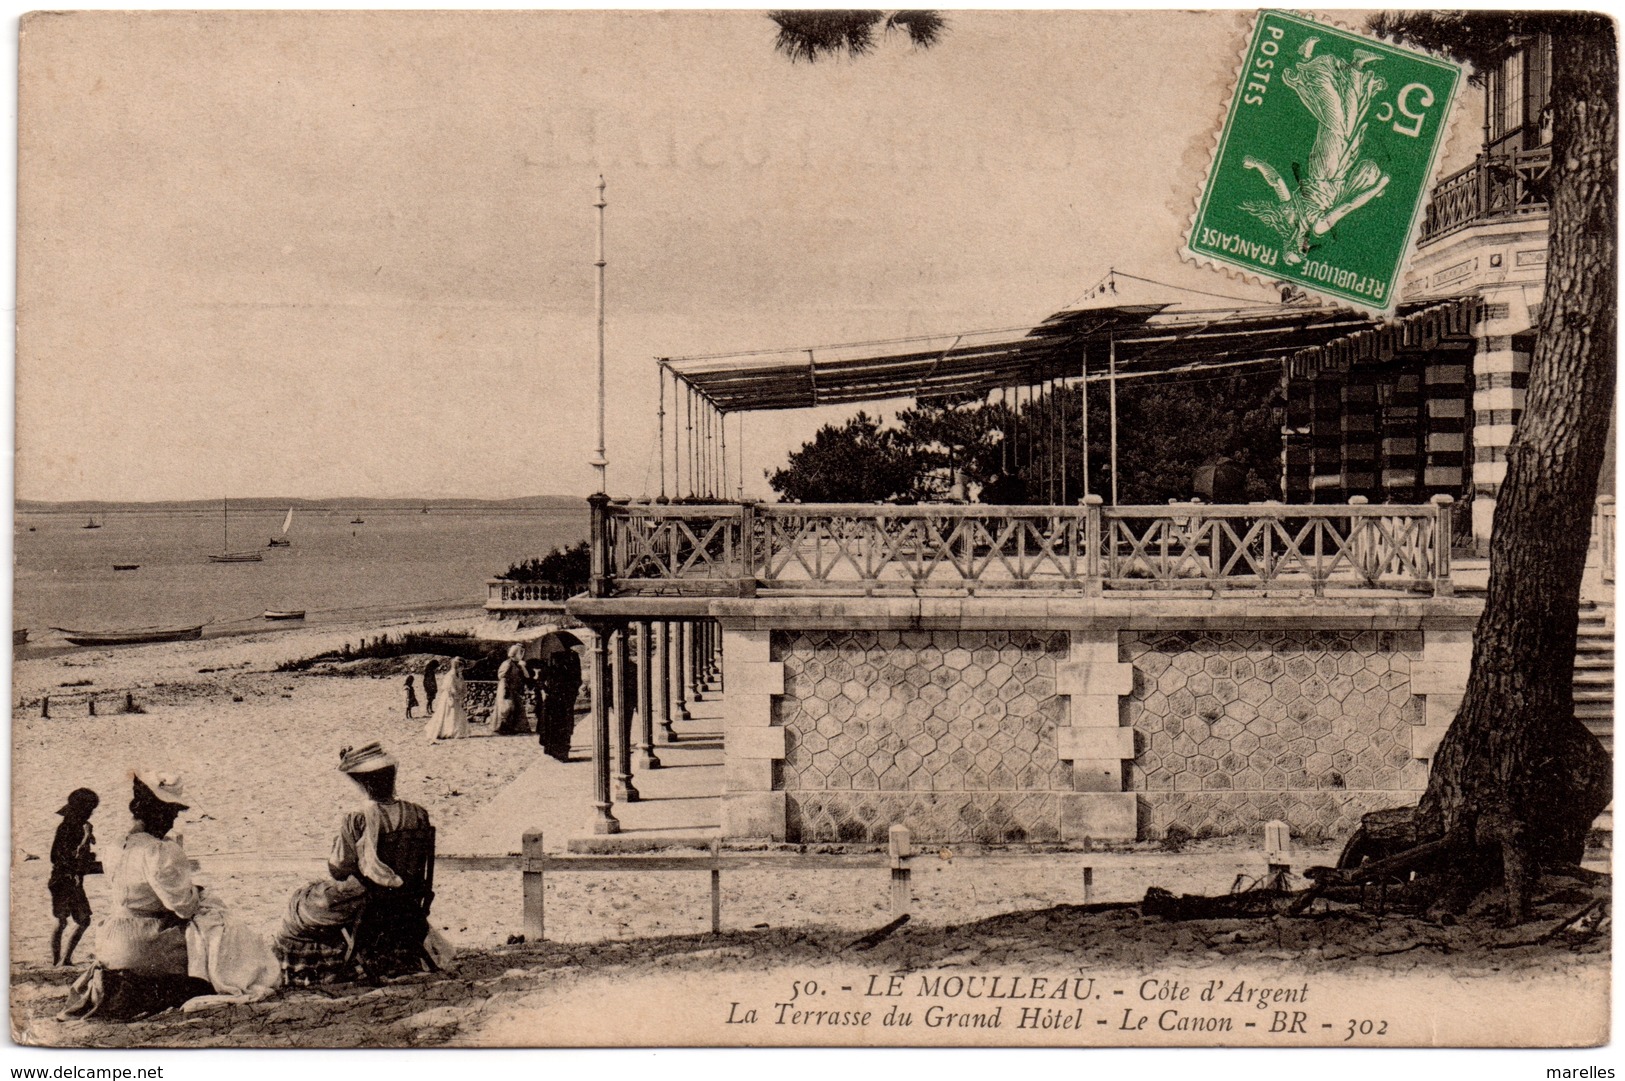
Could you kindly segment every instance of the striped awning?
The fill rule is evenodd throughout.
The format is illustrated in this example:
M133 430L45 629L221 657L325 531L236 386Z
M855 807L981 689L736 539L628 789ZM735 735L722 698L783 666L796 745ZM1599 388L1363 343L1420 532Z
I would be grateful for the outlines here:
M1033 327L795 349L661 358L659 363L721 413L814 407L821 405L987 391L1102 374L1113 358L1119 375L1204 369L1252 361L1286 362L1293 374L1346 355L1347 348L1380 350L1382 341L1440 340L1470 333L1478 302L1475 298L1453 298L1403 306L1390 323L1344 308L1285 304L1193 310L1169 304L1140 304L1064 310ZM1370 346L1346 346L1339 344L1363 335L1373 338Z
M1324 372L1345 372L1355 363L1385 362L1407 353L1426 352L1448 346L1466 346L1472 343L1474 327L1481 317L1482 301L1476 295L1435 300L1408 312L1402 307L1396 319L1343 335L1325 344L1302 349L1292 354L1288 361L1288 373L1293 378L1312 378Z

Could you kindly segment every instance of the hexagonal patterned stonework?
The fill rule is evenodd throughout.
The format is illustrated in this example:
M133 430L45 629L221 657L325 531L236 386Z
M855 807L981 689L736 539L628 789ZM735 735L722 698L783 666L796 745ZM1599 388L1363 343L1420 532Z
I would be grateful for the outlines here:
M1425 723L1423 701L1410 693L1410 671L1421 659L1421 635L1416 633L1283 631L1145 633L1124 636L1124 655L1136 671L1128 712L1140 750L1130 769L1131 788L1144 799L1154 836L1176 825L1198 836L1248 831L1273 818L1285 819L1298 835L1314 838L1351 830L1365 811L1411 802L1426 783L1425 766L1411 755L1411 726Z
M1056 666L1069 649L1066 633L990 632L815 632L773 634L774 659L783 662L784 694L778 701L778 719L786 730L786 755L781 766L791 841L884 841L890 825L905 824L921 840L987 841L1050 840L1059 838L1059 802L1054 793L1071 791L1071 766L1056 757L1055 730L1062 711L1055 684Z

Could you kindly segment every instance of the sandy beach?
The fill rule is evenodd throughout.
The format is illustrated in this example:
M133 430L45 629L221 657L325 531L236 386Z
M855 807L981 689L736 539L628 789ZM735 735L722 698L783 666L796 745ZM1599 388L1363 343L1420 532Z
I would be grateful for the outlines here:
M388 989L292 994L267 1005L237 1008L205 1022L178 1019L137 1026L60 1025L50 1022L72 973L46 965L51 926L46 881L55 810L72 787L91 786L104 797L95 819L100 851L111 857L127 827L128 768L181 770L194 805L179 824L203 886L264 934L275 930L291 890L321 873L335 824L358 795L334 766L339 746L379 740L399 759L401 795L426 805L439 831L441 856L516 852L523 831L550 821L549 851L588 833L590 779L585 724L577 724L576 761L562 765L542 756L533 736L488 737L430 744L420 720L405 720L401 674L278 673L277 665L386 633L468 631L483 617L472 613L429 621L392 619L153 646L78 651L22 660L15 667L13 730L12 996L14 1021L28 1042L105 1045L168 1044L355 1046L596 1042L569 1019L590 1016L621 978L667 978L702 1002L733 997L744 969L769 964L750 978L764 988L850 955L850 941L890 919L886 872L730 871L722 884L723 937L710 936L706 875L698 874L564 874L548 877L546 942L515 946L522 924L520 874L441 863L432 921L461 952L453 972ZM1491 997L1550 983L1577 958L1559 943L1504 953L1472 941L1470 932L1347 915L1336 930L1304 920L1281 941L1281 925L1215 920L1162 926L1118 909L1092 914L1077 904L1133 905L1151 885L1216 895L1261 870L1261 853L1248 842L1215 840L1172 852L1147 843L1107 852L995 852L947 847L916 862L910 927L861 964L912 968L962 965L1079 966L1128 978L1183 959L1198 966L1311 960L1355 987L1376 988L1396 974L1452 957L1453 973ZM1575 1001L1594 1001L1594 984L1606 975L1606 943L1587 942L1582 983L1560 991ZM644 1034L657 1042L690 1043L696 1033L654 1025ZM86 887L96 912L109 911L104 876L91 876ZM1331 862L1335 847L1299 848L1296 866ZM670 768L644 778L650 789L705 770ZM714 731L716 699L696 708L696 728ZM116 712L128 692L146 713ZM683 750L667 749L668 765L684 765ZM94 932L76 960L94 959ZM98 694L98 715L88 713L85 693ZM1083 893L1083 867L1091 867L1092 896ZM38 702L55 693L48 720ZM629 822L638 808L618 806Z
M98 791L103 801L93 821L101 854L111 857L127 829L128 771L135 767L180 771L193 805L178 824L189 853L206 866L199 880L257 927L274 928L290 890L321 870L340 813L359 802L354 786L335 769L339 747L379 740L399 759L401 795L425 805L443 837L541 755L534 737L476 738L433 745L423 738L423 720L405 720L402 675L351 678L273 671L278 664L402 630L467 631L482 616L466 615L426 623L388 620L169 644L79 651L16 663L13 690L13 957L37 958L46 951L51 922L45 884L56 810L67 792L82 785ZM86 885L94 910L106 912L101 876L90 876ZM442 911L457 908L451 883L442 883ZM145 714L119 713L127 691ZM54 693L50 719L41 717L39 698ZM98 692L98 715L90 717L83 695Z
M477 724L472 739L432 744L423 738L423 721L404 720L402 675L352 676L274 671L277 665L387 633L469 631L484 617L470 613L427 622L389 619L170 644L71 652L17 663L13 699L13 959L35 963L47 957L51 921L45 884L56 809L71 789L86 785L103 795L94 821L101 853L110 858L127 829L128 772L132 767L179 770L194 804L178 823L202 884L256 928L274 932L292 889L321 874L338 817L360 801L352 784L335 767L339 747L379 740L400 760L400 793L430 810L441 856L517 853L523 832L549 821L548 850L589 832L590 778L585 717L577 723L575 761L562 765L542 756L534 736L491 737ZM974 846L934 854L915 875L916 918L942 924L1082 901L1082 865L1094 866L1093 900L1134 901L1154 884L1222 892L1241 874L1259 874L1259 855L1250 844L1202 844L1175 856L1150 845L1122 853L974 854ZM579 942L701 932L710 927L706 876L591 874L549 878L547 935L550 941ZM883 874L745 871L726 875L723 888L725 925L739 929L823 924L865 929L886 921L889 899ZM522 930L520 875L511 870L471 870L443 866L436 879L435 923L461 949L498 947ZM105 878L93 875L85 882L94 911L107 912ZM703 828L709 816L692 797L670 801ZM697 728L714 729L715 699L695 706ZM719 770L667 769L658 780L686 779ZM128 690L145 714L117 713ZM1336 852L1305 849L1304 862L1328 862ZM617 813L659 812L658 799ZM54 692L50 719L42 718L39 699ZM98 715L90 717L83 695L98 693ZM93 958L94 934L89 934L79 960ZM529 795L551 796L551 810Z

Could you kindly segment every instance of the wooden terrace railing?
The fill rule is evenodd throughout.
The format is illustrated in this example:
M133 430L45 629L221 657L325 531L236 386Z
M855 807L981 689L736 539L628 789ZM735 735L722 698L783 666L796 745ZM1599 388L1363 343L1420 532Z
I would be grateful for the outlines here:
M1471 164L1443 179L1433 189L1425 214L1419 241L1424 244L1479 222L1547 213L1550 187L1551 147L1545 146L1522 151L1481 156Z
M1306 590L1320 596L1328 586L1382 588L1450 595L1451 498L1439 495L1428 505L1388 505L1186 504L1104 507L1097 496L1078 506L775 504L672 505L594 500L592 596L896 595L1036 590L1099 594L1103 589Z

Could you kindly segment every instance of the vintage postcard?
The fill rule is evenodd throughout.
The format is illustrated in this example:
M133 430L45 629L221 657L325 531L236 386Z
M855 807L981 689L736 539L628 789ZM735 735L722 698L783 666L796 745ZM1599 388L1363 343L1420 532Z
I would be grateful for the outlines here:
M14 1051L57 1066L65 1049L778 1047L1043 1048L1544 1048L1563 1077L1601 1077L1610 1036L1617 74L1613 23L1584 13L942 11L36 12L20 19L9 1014Z

